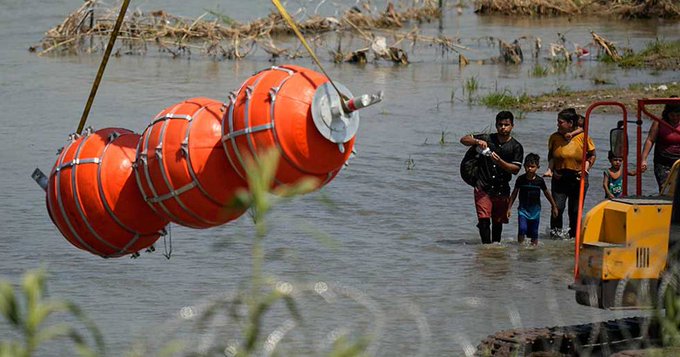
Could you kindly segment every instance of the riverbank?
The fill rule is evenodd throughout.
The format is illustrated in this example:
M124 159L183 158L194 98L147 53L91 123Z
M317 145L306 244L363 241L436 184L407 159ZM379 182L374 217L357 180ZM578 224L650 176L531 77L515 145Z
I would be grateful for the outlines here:
M476 13L484 15L489 14L496 14L512 16L609 16L629 19L636 18L657 18L680 19L680 5L675 0L586 0L582 1L570 0L563 1L549 0L513 0L505 1L483 0L476 0L474 4Z
M536 96L529 96L517 101L515 108L525 112L548 111L558 111L562 109L572 107L578 109L585 110L591 103L598 101L616 101L625 104L630 111L637 107L637 100L644 98L653 98L668 97L672 95L680 95L680 84L677 82L669 83L641 84L632 85L627 88L607 88L579 91L575 91L561 90ZM600 108L601 111L606 112L609 108Z

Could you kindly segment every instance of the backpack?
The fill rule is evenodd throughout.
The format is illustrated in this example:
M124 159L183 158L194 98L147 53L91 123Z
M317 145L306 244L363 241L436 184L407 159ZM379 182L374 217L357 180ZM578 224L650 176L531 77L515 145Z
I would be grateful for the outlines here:
M469 185L474 187L478 187L478 180L480 168L479 168L482 163L483 158L481 154L477 151L475 146L471 146L465 154L461 162L460 167L460 173L463 180L465 182Z

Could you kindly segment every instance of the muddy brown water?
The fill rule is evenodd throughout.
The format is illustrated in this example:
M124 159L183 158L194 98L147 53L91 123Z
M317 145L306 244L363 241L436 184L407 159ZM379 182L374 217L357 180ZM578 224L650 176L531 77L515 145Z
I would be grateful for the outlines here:
M615 313L578 306L567 286L571 281L573 242L546 239L547 209L543 211L541 245L533 250L512 243L517 227L514 217L505 229L502 246L482 247L477 236L471 189L458 177L458 164L465 150L458 142L460 135L491 128L496 110L468 104L462 89L466 80L476 77L482 93L506 88L514 93L538 93L564 87L574 89L593 88L593 76L605 76L621 87L631 83L679 80L680 73L622 70L587 59L569 66L565 71L539 78L529 76L533 61L517 66L472 64L460 69L455 53L442 55L435 47L422 47L409 53L412 64L398 67L384 61L360 66L329 63L326 50L318 50L330 75L356 93L385 90L385 102L361 112L362 121L357 140L358 154L330 185L319 192L279 204L270 217L266 271L278 280L293 282L298 286L321 281L344 287L333 301L307 295L298 298L306 326L292 329L280 343L284 351L317 355L328 346L329 337L346 330L375 336L370 351L377 355L465 355L485 336L501 329L580 323L621 316ZM119 355L130 348L130 342L142 338L157 342L188 335L201 352L220 341L218 327L197 337L180 314L221 294L234 292L248 277L253 224L247 215L225 226L204 231L172 227L173 256L169 261L162 257L163 243L159 242L157 252L137 259L103 260L73 248L61 236L47 216L44 193L29 177L35 166L48 172L68 134L75 130L101 55L38 57L26 50L81 2L70 0L33 1L0 0L0 48L0 102L4 118L0 133L0 203L0 276L16 283L25 270L45 265L50 272L49 295L76 301L103 329L110 355ZM190 58L176 59L150 49L148 55L119 57L111 59L88 123L94 127L119 126L141 132L158 111L193 95L223 99L253 73L272 64L262 52L241 61L214 62L196 53ZM670 22L587 19L518 19L507 17L478 17L466 8L460 17L451 9L442 23L422 24L423 32L460 37L470 59L485 59L498 53L485 39L490 36L510 41L522 36L541 36L545 47L562 33L571 41L586 45L591 29L624 46L639 48L654 38L677 39L680 25ZM169 12L195 18L205 9L228 8L231 17L243 21L264 16L272 9L266 2L219 2L202 0L189 3L133 2L131 7L147 11L162 8ZM545 167L546 140L555 127L555 113L523 113L516 123L515 136L528 152L539 152ZM602 198L601 173L606 163L606 137L616 117L600 115L591 124L599 155L585 205L590 208ZM266 324L267 334L286 324L284 312L276 310ZM236 335L227 322L214 322L225 328L226 340L233 341ZM68 344L56 342L45 355L68 350ZM306 6L312 13L319 2L294 2L288 8ZM645 193L654 193L653 177L645 175ZM324 1L318 12L334 15L336 10ZM333 245L317 238L321 233L332 237ZM298 59L295 64L314 67L308 59ZM7 335L8 326L1 324L0 334ZM164 332L167 327L177 327L177 332ZM531 41L523 45L528 55ZM354 2L341 2L344 9ZM409 159L416 165L408 171Z

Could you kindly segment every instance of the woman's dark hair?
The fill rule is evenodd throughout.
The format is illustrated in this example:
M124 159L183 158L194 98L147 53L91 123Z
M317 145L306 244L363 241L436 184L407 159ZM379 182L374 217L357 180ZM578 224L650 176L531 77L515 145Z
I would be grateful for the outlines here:
M560 119L569 122L574 126L578 125L579 116L574 108L568 108L564 109L558 113L558 119Z
M680 103L668 103L670 104L666 104L663 110L662 115L662 119L668 122L670 113L676 113L680 112ZM677 95L673 95L668 98L678 98L678 96Z

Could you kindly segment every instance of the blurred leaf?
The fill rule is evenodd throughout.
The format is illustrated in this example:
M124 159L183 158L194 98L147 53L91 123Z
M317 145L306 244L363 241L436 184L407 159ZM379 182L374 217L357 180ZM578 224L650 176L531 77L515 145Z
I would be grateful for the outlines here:
M289 311L293 317L296 321L300 322L302 321L302 317L295 301L294 298L289 295L285 295L283 298Z
M369 340L366 338L361 338L357 341L352 343L346 336L342 336L334 341L333 345L333 349L328 355L328 357L344 357L365 356L365 351L368 345Z
M86 328L93 338L97 349L100 355L105 355L105 345L103 336L94 321L89 318L77 305L71 302L66 301L62 303L64 308L72 315L78 319Z
M14 290L10 284L6 282L0 282L0 311L10 324L18 328L21 324L21 320L19 308L16 299L15 295Z
M18 357L27 356L26 351L21 348L21 346L16 343L10 342L0 342L0 357Z
M45 273L44 269L39 269L33 270L27 272L24 276L22 284L25 297L26 301L26 310L30 311L35 308L35 306L42 298L44 294L45 278Z
M169 342L161 349L158 354L159 357L172 356L176 355L183 351L186 347L184 342L178 340L174 340Z
M52 340L57 338L70 336L72 332L72 327L65 323L60 323L43 329L36 334L34 338L34 345L37 346L41 345L41 344Z

